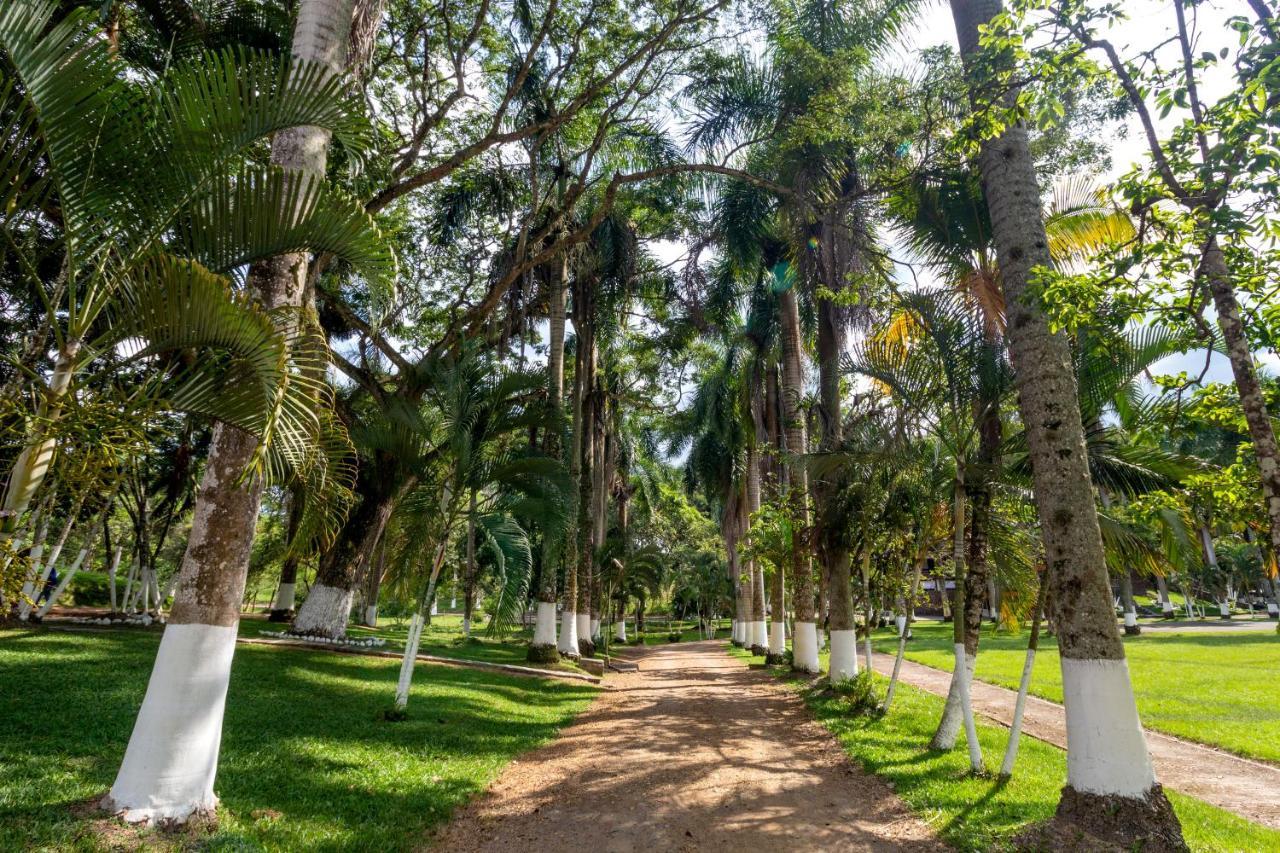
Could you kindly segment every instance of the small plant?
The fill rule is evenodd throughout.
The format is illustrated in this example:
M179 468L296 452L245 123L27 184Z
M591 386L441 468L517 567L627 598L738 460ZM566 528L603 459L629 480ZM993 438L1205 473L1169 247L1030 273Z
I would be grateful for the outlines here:
M678 631L674 631L668 634L668 642L680 642L682 638L682 633Z
M766 653L765 665L776 666L784 666L789 668L793 661L792 651L788 649L779 654Z
M875 714L879 709L880 703L871 671L863 670L857 676L835 683L830 688L832 693L843 700L851 713L858 716Z

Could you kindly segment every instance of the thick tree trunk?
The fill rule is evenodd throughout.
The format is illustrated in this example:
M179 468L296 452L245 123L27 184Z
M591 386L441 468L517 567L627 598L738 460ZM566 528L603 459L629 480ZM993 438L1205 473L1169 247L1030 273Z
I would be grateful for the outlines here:
M791 567L795 624L793 643L793 670L817 674L819 670L818 649L814 605L814 593L808 539L809 516L807 503L808 483L803 456L807 451L807 428L800 404L803 394L803 354L797 298L794 285L778 296L782 344L782 376L781 399L786 450L790 460L790 484L789 497L793 528Z
M1008 316L1007 337L1016 378L1046 556L1061 659L1068 734L1068 778L1057 814L1065 822L1079 821L1126 846L1148 842L1184 848L1179 823L1155 777L1136 709L1128 669L1113 613L1106 563L1096 511L1070 348L1065 336L1054 333L1031 291L1033 269L1053 267L1042 217L1040 192L1025 128L1013 126L982 144L979 165L993 229ZM1001 11L1001 0L951 0L965 70L974 75L982 27Z
M293 632L331 639L343 639L355 597L355 591L400 496L411 489L414 481L410 480L391 493L381 490L360 500L349 515L333 545L321 558L315 580L293 623Z
M143 703L117 777L104 804L130 821L163 820L184 821L196 813L212 814L217 802L213 789L221 736L223 712L248 564L262 490L260 479L240 479L258 447L255 437L220 422L215 429L170 614ZM303 0L298 4L292 53L338 73L346 59L353 0ZM251 285L268 308L298 307L304 298L307 253L279 256L251 274ZM324 175L330 134L313 126L280 131L272 142L272 160L284 168Z

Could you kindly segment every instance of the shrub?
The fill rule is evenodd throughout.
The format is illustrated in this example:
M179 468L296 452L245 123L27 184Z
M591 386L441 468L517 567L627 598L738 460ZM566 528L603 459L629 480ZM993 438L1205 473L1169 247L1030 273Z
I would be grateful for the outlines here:
M109 584L107 575L103 573L80 571L72 578L67 591L70 597L66 602L78 606L105 606L110 604ZM120 594L124 593L122 588Z
M682 633L678 631L674 631L668 634L668 641L673 643L681 641L682 637Z
M857 715L869 715L878 712L880 705L880 701L876 691L872 673L864 669L855 677L837 682L831 686L831 692L843 700L852 714Z

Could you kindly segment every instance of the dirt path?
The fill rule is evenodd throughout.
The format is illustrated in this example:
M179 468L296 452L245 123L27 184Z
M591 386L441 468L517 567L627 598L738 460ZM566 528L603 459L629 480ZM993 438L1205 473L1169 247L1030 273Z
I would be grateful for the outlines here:
M1165 787L1197 798L1265 826L1280 829L1280 768L1148 730L1146 736L1158 779ZM1023 733L1066 749L1064 706L1028 695L1023 724ZM1011 723L1017 692L975 680L971 692L975 711L1005 726ZM900 677L902 681L935 694L945 696L949 688L950 673L904 659ZM892 672L894 657L877 653L874 658L875 670L887 675ZM998 763L1000 755L988 758Z
M827 850L944 850L924 823L911 814L883 782L850 764L831 735L811 720L799 697L767 673L749 670L714 641L655 647L637 652L638 672L609 676L606 689L580 719L551 744L508 765L489 792L459 812L435 839L442 851L584 850L602 853L637 851L793 851L799 848Z

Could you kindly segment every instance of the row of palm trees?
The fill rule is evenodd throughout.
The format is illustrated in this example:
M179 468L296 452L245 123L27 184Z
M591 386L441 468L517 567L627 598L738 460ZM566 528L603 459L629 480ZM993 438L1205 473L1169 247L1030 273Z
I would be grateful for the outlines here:
M1137 234L1132 219L1083 182L1069 182L1045 205L1025 128L988 122L976 160L956 144L968 115L989 115L979 33L1001 10L997 2L953 2L963 63L939 54L930 80L882 73L876 60L912 18L912 5L810 1L764 12L765 51L694 60L686 152L649 122L610 123L625 99L581 112L613 132L607 142L563 116L565 95L540 60L518 63L509 101L532 135L515 137L527 188L506 162L473 170L432 198L431 241L444 246L460 231L527 215L491 252L493 289L431 346L399 346L378 328L397 268L391 240L362 206L332 188L337 167L359 168L377 140L346 72L363 66L352 25L373 15L364 0L306 0L298 4L288 62L233 47L145 75L127 66L131 43L87 9L64 15L56 2L20 0L0 11L0 114L10 145L0 159L6 268L53 298L30 353L53 352L48 376L15 377L10 387L37 386L36 400L2 413L19 435L4 505L5 574L27 584L4 595L28 600L58 559L45 549L53 516L105 518L117 493L131 496L144 601L174 601L150 685L110 802L129 819L180 819L211 809L226 682L264 493L282 520L281 575L272 610L299 634L342 639L358 597L369 625L389 598L408 605L417 636L450 567L469 633L484 589L491 630L504 631L533 609L533 660L593 654L619 612L670 593L706 618L717 616L730 580L736 640L815 675L826 644L835 683L871 667L870 631L889 601L908 624L929 563L945 566L954 580L955 676L934 744L949 748L965 727L974 769L982 768L967 693L984 615L1020 619L1044 610L1060 640L1072 740L1064 807L1110 816L1122 836L1177 838L1176 823L1150 769L1116 625L1111 576L1132 615L1131 570L1213 586L1246 573L1270 583L1267 520L1255 518L1257 476L1211 394L1150 396L1141 381L1158 359L1194 345L1180 335L1111 321L1057 332L1035 292L1040 269L1078 267ZM167 590L155 581L152 513L164 532L190 506L186 553ZM686 235L710 259L679 281L643 249L646 239ZM905 290L895 281L888 232L938 284ZM190 425L215 419L199 488L184 492L200 442ZM157 505L135 461L148 455L175 483ZM692 402L670 417L654 401L692 389ZM416 649L409 642L396 701L406 703ZM635 196L618 195L624 171L650 182ZM315 557L314 583L297 607L301 567ZM688 453L683 495L666 460ZM179 422L178 453L151 452ZM679 177L703 169L732 179L702 184ZM520 38L538 44L539 29L519 15ZM709 531L704 506L717 509L719 545ZM694 381L665 362L689 362Z

